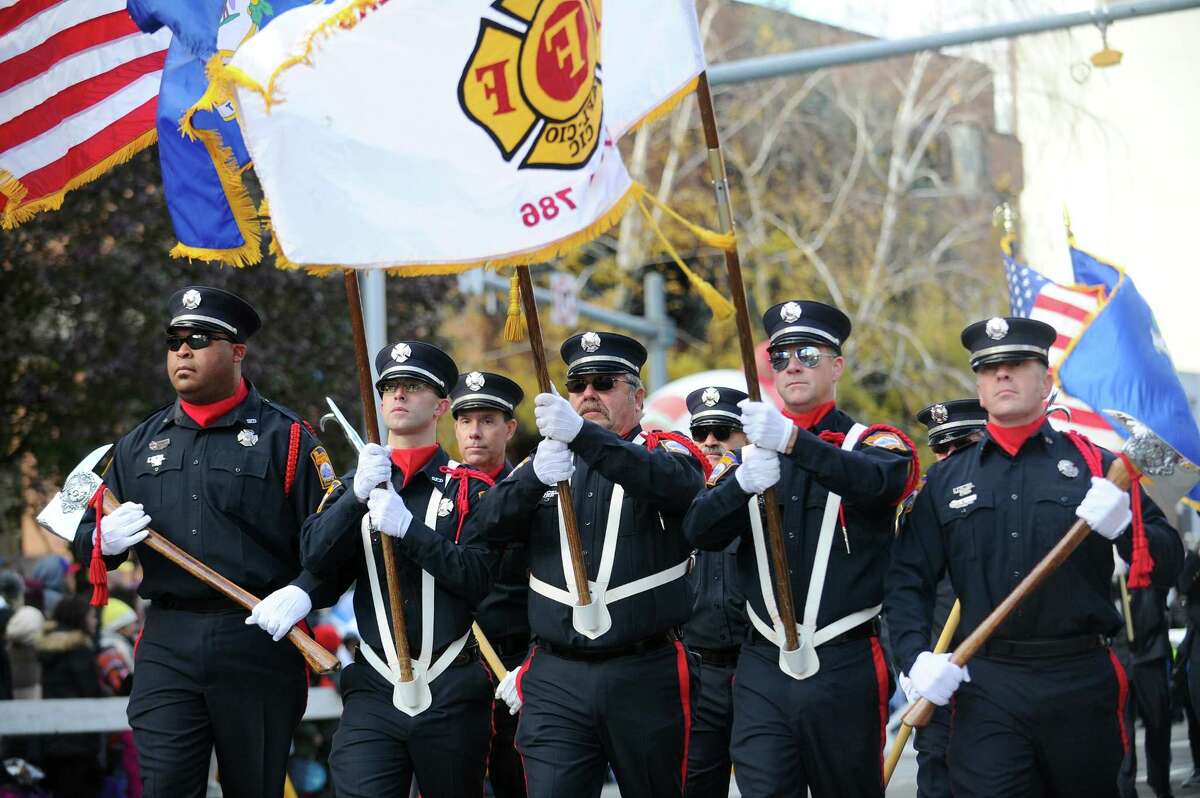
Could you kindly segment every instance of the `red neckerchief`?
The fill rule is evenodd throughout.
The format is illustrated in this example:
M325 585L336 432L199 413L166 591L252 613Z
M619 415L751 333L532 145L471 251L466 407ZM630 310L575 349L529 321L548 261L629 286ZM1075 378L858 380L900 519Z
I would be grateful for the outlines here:
M1011 427L1002 427L991 421L987 423L986 428L992 440L1006 452L1010 457L1015 456L1023 444L1039 430L1044 422L1044 417L1040 416L1027 424Z
M495 484L494 476L499 474L503 467L503 463L493 476L466 465L459 465L453 469L448 466L442 466L439 471L446 475L447 489L451 480L459 479L459 483L456 497L456 509L458 513L458 521L454 541L458 544L461 534L462 528L470 508L469 499L469 482L472 477L483 482L490 487Z
M429 462L440 447L436 443L431 445L401 450L392 448L390 455L393 464L401 471L404 480L401 488L406 487L412 476L419 471Z
M797 413L784 409L782 414L793 421L793 423L803 429L811 429L817 425L826 415L834 409L836 402L830 401L819 406L809 411Z
M195 422L202 428L206 426L227 413L242 402L248 395L249 389L243 377L232 395L216 402L201 405L188 402L180 398L181 409Z

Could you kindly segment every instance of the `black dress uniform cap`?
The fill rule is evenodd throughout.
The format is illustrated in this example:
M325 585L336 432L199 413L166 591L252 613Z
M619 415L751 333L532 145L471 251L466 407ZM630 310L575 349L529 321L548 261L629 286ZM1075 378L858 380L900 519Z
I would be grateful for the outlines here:
M719 386L710 386L690 392L686 398L686 405L691 416L690 427L711 426L733 426L741 429L742 423L741 410L737 403L749 397L746 393L735 389Z
M560 346L560 355L568 367L567 378L589 374L627 372L638 376L647 356L647 351L641 343L631 337L611 332L588 331L571 336Z
M512 416L516 407L524 398L523 390L516 382L500 374L489 372L473 371L460 375L450 394L451 402L450 410L454 418L461 411L476 409L495 409Z
M985 430L988 418L987 411L980 405L977 399L961 399L932 404L919 411L916 417L918 421L928 428L928 445L935 446L951 442L977 431Z
M1049 324L1025 317L994 317L989 319L976 322L966 327L961 334L962 345L969 350L971 368L975 371L985 365L1003 362L1013 362L1031 359L1037 359L1048 365L1049 350L1057 336L1056 330Z
M244 299L228 291L208 286L192 285L179 290L171 296L168 305L170 319L166 327L169 332L173 328L188 328L228 335L237 342L242 343L261 327L261 319L253 307Z
M803 343L831 346L839 353L850 335L852 326L848 316L833 306L813 300L789 300L772 306L763 316L763 323L771 347L788 344Z
M376 369L379 375L376 385L377 390L385 382L402 378L414 378L430 384L441 398L446 398L457 378L458 370L456 363L449 355L437 347L420 341L399 341L381 348L375 358Z

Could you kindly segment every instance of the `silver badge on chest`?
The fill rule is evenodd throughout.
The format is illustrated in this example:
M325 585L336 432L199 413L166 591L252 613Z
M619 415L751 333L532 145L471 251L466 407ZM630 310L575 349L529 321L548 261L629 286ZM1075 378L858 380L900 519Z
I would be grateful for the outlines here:
M453 500L447 497L443 497L439 503L437 513L438 517L446 517L451 513L454 507L454 503Z
M237 436L237 442L244 447L249 447L254 446L260 437L252 430L248 429L242 429Z
M949 501L949 507L952 509L962 509L967 507L976 502L978 498L977 494L973 494Z
M159 469L165 460L165 455L161 454L158 454L147 457L146 462L155 469Z
M964 496L974 492L975 487L972 482L968 482L953 488L952 491L956 496Z
M147 447L152 451L162 451L170 445L170 437L158 440L152 440Z
M1079 474L1079 469L1074 463L1067 459L1063 459L1057 462L1057 470L1065 477L1070 478L1076 478Z

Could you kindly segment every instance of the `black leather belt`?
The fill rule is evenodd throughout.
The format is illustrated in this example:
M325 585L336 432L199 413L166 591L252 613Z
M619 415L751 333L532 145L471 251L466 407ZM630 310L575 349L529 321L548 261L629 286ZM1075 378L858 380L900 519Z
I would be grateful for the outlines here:
M985 643L980 654L987 657L1026 659L1036 659L1073 656L1097 649L1104 648L1110 644L1110 639L1104 635L1093 634L1064 638L1017 640L992 639Z
M603 661L621 657L644 654L670 646L678 638L672 633L665 633L623 646L606 648L579 648L550 643L539 639L535 644L551 655L565 659L586 662Z
M222 596L206 598L180 598L168 595L152 599L151 606L169 610L203 613L246 612L244 608L231 600Z
M689 650L697 654L703 664L715 667L732 667L736 665L740 651L740 647L715 649L696 647L689 647Z
M504 637L493 638L489 637L488 639L496 653L502 658L506 657L526 654L530 646L530 640L528 635L509 635Z

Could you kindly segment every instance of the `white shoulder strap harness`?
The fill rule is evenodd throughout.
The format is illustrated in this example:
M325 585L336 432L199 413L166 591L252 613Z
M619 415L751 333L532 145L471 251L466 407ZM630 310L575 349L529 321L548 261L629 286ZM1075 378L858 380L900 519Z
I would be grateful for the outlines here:
M363 514L361 531L376 621L381 645L387 660L383 662L369 645L361 645L359 649L368 663L386 680L393 684L393 705L408 716L417 716L433 703L429 684L441 675L462 650L468 639L470 631L451 643L435 662L431 664L435 621L435 581L432 575L422 569L421 595L422 623L421 643L418 656L412 663L413 679L407 682L401 682L397 655L387 616L388 603L382 594L371 538L372 531L368 514ZM424 522L430 529L435 529L443 492L434 487L426 507ZM459 464L450 460L449 466L452 470Z
M756 495L749 499L749 509L756 561L763 601L772 621L770 626L758 616L748 601L746 607L749 618L757 631L780 648L779 666L782 671L795 679L806 679L819 671L820 663L815 649L833 638L870 620L879 614L883 605L878 605L855 612L819 629L816 625L842 497L830 491L827 498L805 605L803 622L797 625L799 644L795 651L785 651L783 647L784 635L771 580L762 522ZM854 449L866 428L863 424L855 424L846 436L841 448L847 451Z
M614 482L607 518L600 564L596 580L587 582L592 600L589 605L580 605L578 589L570 559L570 555L561 505L558 506L561 557L566 586L565 590L549 584L530 573L529 586L536 593L564 605L572 607L573 613L572 623L576 631L589 639L597 639L610 630L612 624L607 605L656 588L686 575L690 560L686 558L678 564L658 572L609 589L609 583L614 563L624 494L622 486ZM640 445L645 441L640 433L633 442Z

